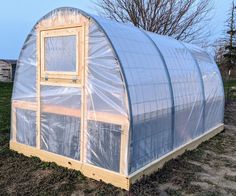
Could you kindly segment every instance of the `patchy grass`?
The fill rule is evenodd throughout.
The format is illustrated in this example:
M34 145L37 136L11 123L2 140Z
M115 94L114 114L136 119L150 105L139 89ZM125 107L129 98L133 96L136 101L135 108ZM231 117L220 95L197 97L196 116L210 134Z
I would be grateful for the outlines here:
M236 100L236 80L231 80L229 81L225 80L224 82L224 86L225 96L228 101Z
M225 88L230 87L236 87L236 80L231 80L229 81L225 80L224 82L224 86Z
M6 83L0 82L0 132L9 132L10 128L10 124L11 108L11 103L12 87L12 83Z

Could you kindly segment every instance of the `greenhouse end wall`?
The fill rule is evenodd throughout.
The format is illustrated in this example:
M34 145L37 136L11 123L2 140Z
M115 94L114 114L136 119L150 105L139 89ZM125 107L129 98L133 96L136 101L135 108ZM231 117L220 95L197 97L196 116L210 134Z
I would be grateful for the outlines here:
M119 23L96 16L89 15L75 8L61 8L51 12L40 20L32 30L25 42L18 61L14 86L12 101L12 131L17 130L15 140L20 143L92 165L124 175L129 176L197 138L223 123L224 107L224 93L221 76L217 66L211 56L204 50L192 45L180 42L170 37L162 36L139 29L131 25ZM39 81L37 59L37 26L40 25L45 28L50 28L60 26L75 26L83 20L90 21L84 44L88 46L86 62L84 70L85 80L84 86L75 86L71 87L61 84L48 85L47 79L37 87ZM71 66L63 67L69 62L74 64L74 51L75 47L68 47L66 51L60 50L64 45L65 39L48 39L45 49L50 55L46 63L54 62L51 66L45 66L53 70L60 68L66 70ZM66 113L59 109L56 113L49 112L49 105L66 109ZM37 146L38 128L39 121L41 129L40 141L41 145ZM64 61L57 67L54 60L62 57ZM17 108L19 103L23 103L24 108ZM38 108L40 112L40 121L37 120ZM114 117L118 117L119 121L111 122ZM84 111L82 117L79 110ZM77 40L73 37L70 41ZM85 142L81 145L82 138Z
M127 166L127 159L128 145L121 147L124 136L128 136L126 130L129 126L129 113L125 85L118 61L110 44L106 36L97 23L89 19L76 9L65 8L53 11L41 19L32 30L24 44L18 62L12 100L12 133L16 132L16 137L12 137L11 140L48 152L52 153L76 160L84 163L127 175L127 169L120 167ZM87 56L85 60L86 66L84 70L85 76L85 82L83 87L72 82L71 86L67 83L56 83L50 82L50 75L45 78L37 75L40 66L37 61L38 55L38 50L37 39L39 35L38 29L50 29L42 31L54 32L58 30L52 29L62 26L77 26L80 21L88 21L88 29L86 34ZM61 72L75 71L76 55L75 36L54 36L45 38L45 70ZM40 129L39 144L37 143L38 131L38 124L40 124ZM86 126L86 130L82 128L82 121ZM81 115L83 109L84 113L83 119ZM38 122L38 114L40 114L40 119Z

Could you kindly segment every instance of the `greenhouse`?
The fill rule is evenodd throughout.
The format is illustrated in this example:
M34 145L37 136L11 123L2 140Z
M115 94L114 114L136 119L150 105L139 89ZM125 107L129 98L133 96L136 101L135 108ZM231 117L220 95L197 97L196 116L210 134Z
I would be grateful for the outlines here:
M90 15L76 8L59 8L47 14L37 22L28 36L23 46L18 60L12 99L12 122L10 148L29 156L36 156L45 161L55 162L59 165L78 170L88 177L103 181L128 190L131 184L142 177L156 171L167 161L181 154L186 150L193 149L202 142L212 137L223 130L224 104L224 91L221 76L214 59L204 50L196 46L184 43L167 36L163 36L142 30L129 24L123 24L97 16Z

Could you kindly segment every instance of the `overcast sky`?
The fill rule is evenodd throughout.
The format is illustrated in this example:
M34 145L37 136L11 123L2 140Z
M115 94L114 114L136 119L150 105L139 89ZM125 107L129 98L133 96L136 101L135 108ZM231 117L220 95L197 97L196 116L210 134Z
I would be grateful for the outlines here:
M44 15L50 11L58 7L76 7L81 9L87 12L96 14L92 0L2 0L0 4L0 59L17 59L19 55L22 46L27 35L36 22ZM222 32L225 27L226 14L231 4L232 0L214 0L215 2L214 17L209 26L212 30L211 35L213 41L221 36L222 36Z

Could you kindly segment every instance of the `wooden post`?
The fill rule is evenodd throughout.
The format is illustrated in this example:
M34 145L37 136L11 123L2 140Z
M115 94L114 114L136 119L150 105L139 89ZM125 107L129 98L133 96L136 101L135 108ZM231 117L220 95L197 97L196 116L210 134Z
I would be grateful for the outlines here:
M120 173L124 175L128 175L128 153L129 145L128 147L129 131L129 127L128 123L122 126L121 138L120 155Z
M41 102L40 95L41 97L40 88L41 72L40 73L41 65L41 60L44 61L44 55L42 57L41 55L41 44L44 44L42 40L41 39L41 33L40 29L37 29L37 61L36 68L37 72L36 83L36 100L37 104L36 119L36 148L40 149L40 140L41 124L40 120L41 110L41 105L40 100Z
M12 107L11 105L12 109L11 114L11 125L12 139L14 141L16 141L16 133L17 135L16 130L17 132L16 127L16 109L12 103Z
M129 120L127 116L126 120L123 120L122 130L121 137L120 155L120 174L124 175L128 175L128 168L129 148L130 148L129 143L130 124L130 118ZM128 107L129 102L128 100L128 96L126 92L126 100L125 98L127 105L127 109Z
M85 163L87 151L87 97L86 88L87 72L88 64L87 60L88 54L88 26L86 21L85 23L84 21L83 26L82 36L80 37L81 41L79 44L81 44L79 54L80 52L80 57L82 61L81 65L81 69L82 75L81 73L82 78L81 99L81 128L80 147L80 161Z

